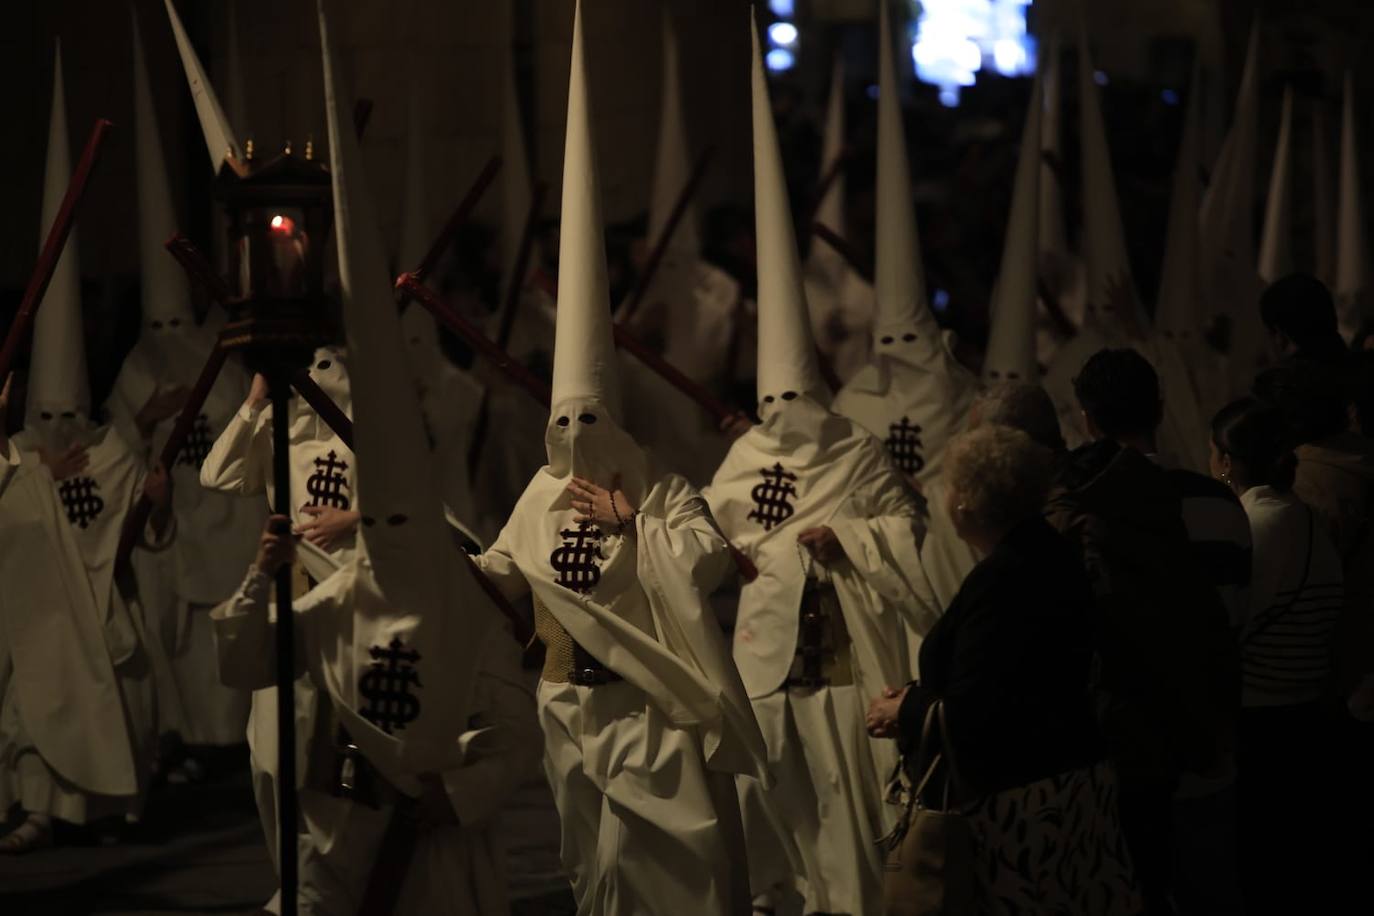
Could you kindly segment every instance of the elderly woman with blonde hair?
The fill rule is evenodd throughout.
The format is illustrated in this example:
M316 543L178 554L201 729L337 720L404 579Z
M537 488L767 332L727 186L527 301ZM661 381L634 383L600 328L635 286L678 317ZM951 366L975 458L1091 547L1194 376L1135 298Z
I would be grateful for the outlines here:
M900 690L890 689L871 703L867 726L875 737L896 737L907 761L929 760L934 749L921 743L938 742L950 767L950 800L969 826L975 849L970 862L978 914L1043 912L1127 916L1143 909L1117 818L1115 783L1104 757L1089 691L1093 650L1092 593L1075 550L1040 517L1052 477L1053 455L1022 431L987 424L952 440L945 459L946 507L958 535L983 556L925 640L919 656L921 679ZM924 727L935 704L941 707L945 729Z

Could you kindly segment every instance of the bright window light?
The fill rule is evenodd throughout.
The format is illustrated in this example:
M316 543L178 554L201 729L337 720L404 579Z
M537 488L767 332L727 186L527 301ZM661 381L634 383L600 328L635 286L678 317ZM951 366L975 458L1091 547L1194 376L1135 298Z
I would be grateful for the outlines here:
M778 72L789 70L795 65L795 58L792 52L785 49L777 48L768 52L765 58L766 67L771 71Z
M769 7L774 15L785 18L792 18L795 14L795 0L770 0Z
M775 46L790 47L796 43L799 35L797 27L789 22L778 22L768 26L768 37Z
M952 107L958 104L960 87L973 85L979 72L989 69L1004 76L1021 76L1034 72L1036 43L1026 30L1026 9L1034 0L923 0L911 39L912 56L918 78L939 87L941 103Z

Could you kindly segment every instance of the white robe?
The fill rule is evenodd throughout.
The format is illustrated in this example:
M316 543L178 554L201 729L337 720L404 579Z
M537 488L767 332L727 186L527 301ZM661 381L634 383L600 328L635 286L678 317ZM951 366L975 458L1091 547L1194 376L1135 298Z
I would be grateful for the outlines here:
M243 496L264 495L269 507L274 499L272 459L272 410L270 405L257 409L241 407L230 420L201 466L200 482L205 488ZM306 519L299 509L313 499L306 486L316 469L315 460L342 462L348 466L339 472L343 479L337 491L352 506L355 483L355 456L299 396L291 401L290 443L292 520L295 525ZM277 695L275 685L252 691L247 729L254 794L272 857L276 862L278 791L276 781L278 751L277 728ZM294 692L298 760L307 759L316 711L315 687L306 676L297 680ZM337 565L353 556L352 538L329 557ZM333 570L327 565L306 563L302 564L315 581L323 581L320 573ZM298 777L304 772L298 765Z
M169 658L172 682L157 684L164 731L177 731L188 744L225 746L242 742L249 709L249 695L225 687L216 676L208 610L234 593L243 568L251 561L266 514L261 499L210 490L200 485L200 465L211 446L231 421L249 386L242 369L233 361L225 364L200 413L186 446L170 468L178 536L166 553L136 553L134 567L148 623ZM172 379L157 369L156 353L141 343L128 354L106 406L113 424L134 450L146 459L160 453L176 422L172 417L157 425L150 440L143 439L134 420L140 408L157 389L180 383L189 388L197 380L189 364Z
M0 616L0 683L4 690L0 716L0 809L17 801L30 810L77 822L118 813L137 814L156 748L157 713L153 691L153 659L146 647L141 608L136 601L126 601L113 581L115 549L125 516L141 491L143 468L108 426L92 438L87 469L70 481L92 483L85 501L68 514L52 477L33 452L21 452L23 433L0 461ZM168 530L158 548L165 548L173 532Z
M664 901L691 901L693 913L749 913L744 841L730 784L733 773L760 773L764 752L758 728L706 597L729 557L704 501L680 478L670 476L649 487L647 472L626 469L625 489L641 508L634 535L607 536L600 545L599 583L585 596L557 583L550 556L560 545L558 531L577 526L563 491L568 481L543 470L536 475L495 544L478 561L511 600L532 592L582 647L625 681L594 687L541 683L540 718L546 737L545 767L554 790L563 830L563 861L572 878L579 914L609 916L663 912Z
M862 726L867 702L887 685L901 685L911 678L910 649L934 621L923 615L911 574L919 569L916 551L921 531L916 501L874 437L804 397L787 409L808 411L802 422L815 436L809 443L781 445L767 422L737 440L706 495L725 534L757 564L760 576L742 588L734 637L734 656L768 744L770 770L778 785L770 792L743 780L739 783L750 850L782 850L785 855L751 857L753 892L759 896L790 885L806 897L806 911L870 913L881 906L882 864L875 841L886 832L896 813L882 802L882 788L897 760L892 742L869 740ZM782 689L795 656L806 569L805 551L795 541L801 530L830 526L845 549L846 559L826 570L816 565L813 571L833 583L852 642L853 685ZM778 466L795 476L791 514L766 529L756 513L755 489L764 479L760 472Z
M386 643L393 634L416 635L404 622L415 617L384 610L366 559L359 557L315 588L295 606L299 670L309 670L313 682L323 684L341 721L378 771L407 796L419 793L418 775L436 772L460 824L421 834L398 900L396 912L460 916L507 914L504 857L495 815L534 768L539 746L532 699L520 670L518 649L506 626L492 619L474 633L441 624L406 645L423 647L417 667L418 714L393 736L368 722L363 695L369 645ZM307 786L299 796L307 834L301 849L300 912L306 916L345 916L356 912L393 809L373 809ZM260 690L275 681L275 632L269 609L270 579L251 573L239 595L213 612L222 673L243 688ZM481 663L475 671L455 671L449 660L476 657ZM326 756L325 766L332 769L333 755L326 742L313 742L309 754ZM464 695L460 706L449 700L454 694Z
M946 443L963 428L977 387L977 379L958 363L942 341L934 346L935 357L926 368L879 352L852 377L834 399L832 409L868 430L884 444L898 469L922 485L940 473Z

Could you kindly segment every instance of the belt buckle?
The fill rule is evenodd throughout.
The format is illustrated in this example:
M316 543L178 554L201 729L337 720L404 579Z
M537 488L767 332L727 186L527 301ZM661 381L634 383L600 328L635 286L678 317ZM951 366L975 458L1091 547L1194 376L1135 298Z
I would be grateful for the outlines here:
M569 681L577 686L600 686L610 682L609 674L603 668L585 667L574 667L570 673Z

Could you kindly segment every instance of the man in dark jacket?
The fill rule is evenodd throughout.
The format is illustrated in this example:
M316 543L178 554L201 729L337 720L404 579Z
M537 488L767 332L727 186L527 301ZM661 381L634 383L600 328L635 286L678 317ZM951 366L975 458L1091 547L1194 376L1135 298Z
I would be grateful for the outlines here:
M1151 914L1175 912L1173 801L1185 773L1225 777L1240 694L1238 654L1227 604L1241 605L1249 579L1249 529L1243 510L1226 488L1192 472L1164 470L1153 460L1155 431L1163 415L1157 375L1135 350L1102 350L1089 359L1074 384L1093 442L1073 452L1052 493L1047 511L1048 520L1078 546L1096 594L1099 716L1120 781L1122 821Z

